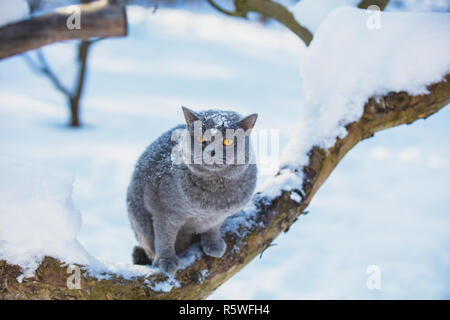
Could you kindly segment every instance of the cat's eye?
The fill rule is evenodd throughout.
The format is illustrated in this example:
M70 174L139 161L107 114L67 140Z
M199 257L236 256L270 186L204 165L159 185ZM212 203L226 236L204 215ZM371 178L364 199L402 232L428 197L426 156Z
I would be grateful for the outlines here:
M198 142L203 143L205 142L205 139L203 137L199 136L196 137L196 138Z
M225 146L229 146L233 144L233 140L231 139L225 139L224 138L223 143Z

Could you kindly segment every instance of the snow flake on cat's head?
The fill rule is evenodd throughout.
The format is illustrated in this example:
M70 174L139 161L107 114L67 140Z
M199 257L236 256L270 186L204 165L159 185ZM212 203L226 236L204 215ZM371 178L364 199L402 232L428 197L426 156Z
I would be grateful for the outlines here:
M232 111L212 110L208 110L200 113L202 122L203 122L209 127L224 128L228 128L241 119L241 116L237 113Z

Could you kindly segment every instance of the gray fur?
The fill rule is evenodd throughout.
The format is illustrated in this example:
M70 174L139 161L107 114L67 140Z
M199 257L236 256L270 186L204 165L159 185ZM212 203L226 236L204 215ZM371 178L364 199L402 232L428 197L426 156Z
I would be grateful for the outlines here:
M220 228L226 218L240 210L250 199L255 187L257 172L256 164L249 162L253 154L248 136L245 140L246 151L244 164L232 164L214 165L186 163L186 159L177 164L173 162L172 151L178 142L170 140L175 130L187 128L190 134L188 138L193 140L193 120L201 120L203 130L215 128L221 131L224 137L227 128L248 130L252 128L256 120L256 113L243 119L237 112L210 110L196 113L183 107L187 125L179 125L166 132L148 147L138 160L128 190L127 199L129 219L142 248L137 247L133 254L134 264L153 261L153 265L168 273L175 273L179 266L179 260L176 254L184 250L190 242L193 235L199 234L203 250L207 255L219 258L225 253L226 245L220 235ZM187 148L185 143L181 143L181 148ZM203 149L208 144L204 142Z

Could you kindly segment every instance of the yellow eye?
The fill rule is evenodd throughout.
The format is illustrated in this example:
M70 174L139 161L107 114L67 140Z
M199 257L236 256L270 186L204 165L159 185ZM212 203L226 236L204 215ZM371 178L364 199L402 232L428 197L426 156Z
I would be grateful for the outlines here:
M196 138L198 142L203 143L205 142L205 139L203 137L199 136L196 137Z
M229 146L233 144L233 140L231 139L225 139L224 138L223 143L225 146Z

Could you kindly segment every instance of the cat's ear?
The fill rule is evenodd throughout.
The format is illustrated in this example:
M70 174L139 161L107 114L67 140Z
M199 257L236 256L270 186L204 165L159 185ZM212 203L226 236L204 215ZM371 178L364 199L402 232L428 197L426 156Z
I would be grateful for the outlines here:
M199 118L194 111L193 111L186 107L182 106L182 108L186 122L188 126L195 121L199 120Z
M246 131L252 129L254 126L258 116L256 113L254 113L244 118L235 124L244 129L244 131Z

